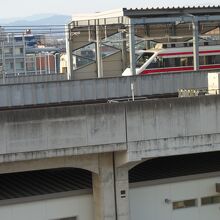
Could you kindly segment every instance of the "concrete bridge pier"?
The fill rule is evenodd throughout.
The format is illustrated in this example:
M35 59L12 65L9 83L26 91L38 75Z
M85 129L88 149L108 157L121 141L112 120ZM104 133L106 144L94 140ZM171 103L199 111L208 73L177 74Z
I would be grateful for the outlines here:
M129 209L129 183L128 174L128 170L127 166L123 167L116 167L115 170L115 179L116 197L116 208L117 220L127 220L131 219L129 217L130 212Z
M129 201L128 196L129 192L128 177L128 167L116 167L115 158L115 153L103 153L98 156L99 164L99 174L93 173L93 191L95 214L95 220L129 220Z
M105 153L98 155L99 167L99 174L97 174L93 173L93 191L94 205L95 219L98 220L116 220L115 203L114 181L113 162L113 154L111 153Z

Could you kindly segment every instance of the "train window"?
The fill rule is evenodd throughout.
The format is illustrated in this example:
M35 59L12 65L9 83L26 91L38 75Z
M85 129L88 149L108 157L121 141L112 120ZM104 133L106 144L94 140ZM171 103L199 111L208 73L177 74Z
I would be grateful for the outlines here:
M220 56L218 55L212 55L208 56L200 56L199 61L200 59L200 65L209 65L216 64L220 64Z
M199 59L199 64L202 65L207 65L214 64L213 56L200 56Z
M188 66L193 66L193 57L188 57Z
M192 57L179 57L175 58L165 58L161 61L163 62L160 62L160 66L161 68L168 67L173 67L188 66L192 66L193 62L193 61Z
M214 64L214 56L206 56L206 64L210 65L208 64Z
M193 64L193 58L191 57L181 57L180 60L180 66L192 66Z
M178 66L176 67L180 66L180 58L175 58L175 66Z
M136 61L136 67L139 68L145 64L150 58L154 53L146 52L148 53L144 53L139 56Z
M166 59L167 58L163 59L162 59L160 63L160 67L164 68L165 67L169 67L170 62L170 58Z
M160 60L158 59L154 60L145 68L147 69L160 68Z
M147 69L158 68L173 67L175 66L176 61L175 59L177 58L168 58L156 57L158 58L151 63L150 64L150 65L146 67Z
M220 64L220 55L216 55L215 58L215 64Z
M168 59L163 59L163 67L175 67L176 66L176 62L178 58L166 58Z
M146 68L146 69L161 68L179 67L182 66L192 66L193 59L191 58L193 57L186 57L182 58L184 57L168 58L161 58L161 57L156 60L155 60L149 64Z
M205 65L205 57L204 56L200 56L199 59L199 65Z
M187 66L187 58L181 58L180 61L181 65L180 63L180 66Z

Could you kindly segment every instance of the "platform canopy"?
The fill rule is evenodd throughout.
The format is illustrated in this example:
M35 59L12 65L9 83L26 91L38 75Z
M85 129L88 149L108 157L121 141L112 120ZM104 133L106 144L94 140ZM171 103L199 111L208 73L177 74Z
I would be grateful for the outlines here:
M107 32L111 32L114 26L122 26L126 27L132 24L137 26L136 30L136 34L141 37L147 36L152 39L160 41L168 36L179 39L181 39L176 36L183 37L188 37L192 36L192 28L189 24L193 19L197 19L200 24L200 34L203 34L220 26L220 6L211 6L207 7L202 7L164 8L129 9L125 8L114 10L101 12L90 14L79 14L72 17L71 27L74 29L79 28L91 27L96 25L100 25L105 26Z
M94 13L92 14L82 14L74 15L71 22L68 26L69 40L73 39L78 33L86 32L89 40L94 39L99 42L103 39L116 33L125 33L129 39L127 44L129 48L130 56L130 64L132 73L135 74L135 36L146 41L163 42L184 42L188 40L192 40L194 44L194 69L198 70L199 61L198 56L199 38L201 37L206 39L209 37L207 33L214 35L218 35L219 39L220 15L220 6L206 6L202 7L183 7L151 8L129 9L125 8L114 10ZM101 63L98 68L101 72ZM97 33L99 37L96 39ZM96 63L99 63L98 59Z

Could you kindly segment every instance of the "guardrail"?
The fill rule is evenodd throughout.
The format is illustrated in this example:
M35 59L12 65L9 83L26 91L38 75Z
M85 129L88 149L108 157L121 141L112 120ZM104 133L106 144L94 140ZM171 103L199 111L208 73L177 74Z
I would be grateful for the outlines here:
M41 82L56 81L65 80L67 79L67 75L65 74L44 74L38 75L34 74L30 75L3 75L0 69L0 85L3 84L13 84L24 83Z

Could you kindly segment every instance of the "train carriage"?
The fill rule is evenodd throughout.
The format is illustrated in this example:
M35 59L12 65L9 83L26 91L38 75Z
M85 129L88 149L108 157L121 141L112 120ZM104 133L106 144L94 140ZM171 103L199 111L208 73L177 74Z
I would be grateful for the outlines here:
M155 48L148 50L143 50L137 51L136 68L136 74L139 75L160 73L181 72L192 71L194 70L193 63L193 45L191 41L186 43L162 43L156 44ZM199 49L199 70L207 70L220 69L220 41L215 41L209 42L203 41L205 42L200 42ZM130 68L127 68L122 75L125 76L131 75Z

